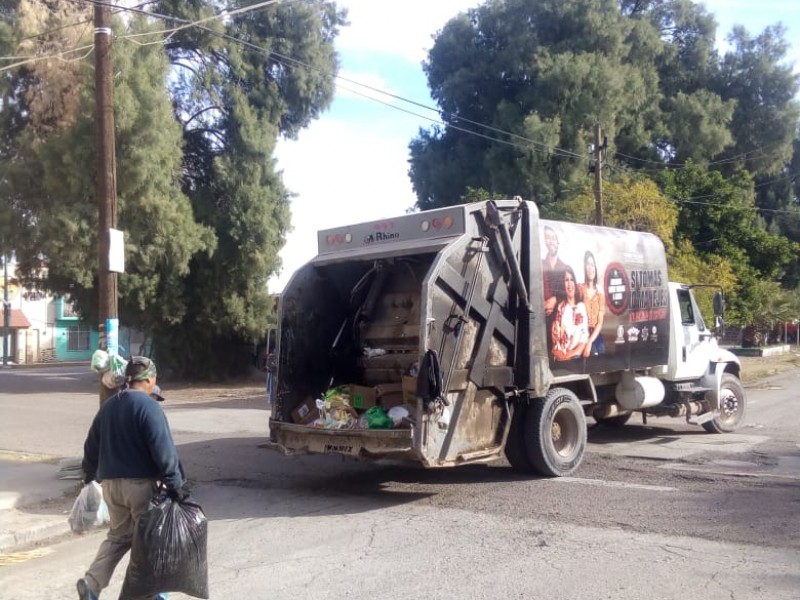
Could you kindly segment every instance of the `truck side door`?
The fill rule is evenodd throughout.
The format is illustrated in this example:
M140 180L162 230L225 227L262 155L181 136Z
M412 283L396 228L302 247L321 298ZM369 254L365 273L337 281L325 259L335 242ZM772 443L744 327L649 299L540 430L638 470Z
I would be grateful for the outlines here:
M699 377L708 370L708 340L711 336L711 331L707 328L690 289L678 288L677 293L677 304L680 311L680 327L678 339L676 339L677 359L674 377L678 379Z

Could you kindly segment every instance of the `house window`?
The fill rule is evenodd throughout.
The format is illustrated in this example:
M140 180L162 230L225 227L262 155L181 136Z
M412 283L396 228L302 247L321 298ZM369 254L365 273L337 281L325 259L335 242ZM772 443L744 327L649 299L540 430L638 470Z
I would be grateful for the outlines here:
M70 352L78 352L90 350L90 330L88 326L80 324L68 327L68 339L67 350Z
M61 307L62 305L62 318L66 319L79 318L79 314L76 309L75 303L63 297Z

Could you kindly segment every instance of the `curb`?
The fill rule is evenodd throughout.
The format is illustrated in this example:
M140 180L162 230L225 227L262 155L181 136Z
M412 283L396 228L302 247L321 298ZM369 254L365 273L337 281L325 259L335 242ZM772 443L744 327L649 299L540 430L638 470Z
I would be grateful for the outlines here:
M24 547L42 543L62 536L71 532L68 522L68 515L31 515L13 509L0 513L0 554L9 554Z
M39 363L26 363L16 364L0 365L0 369L11 369L9 370L24 369L50 368L57 367L78 367L78 366L90 368L92 364L88 361L67 361L61 362L53 361L55 362Z

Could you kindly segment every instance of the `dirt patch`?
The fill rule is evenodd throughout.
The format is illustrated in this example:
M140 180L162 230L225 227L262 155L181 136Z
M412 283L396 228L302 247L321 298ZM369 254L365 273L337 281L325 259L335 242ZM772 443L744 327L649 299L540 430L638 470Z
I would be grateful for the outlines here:
M795 349L787 353L765 357L740 357L742 368L742 381L747 384L800 367L800 354Z
M257 401L266 402L266 392L264 384L257 384L247 380L230 382L225 384L210 384L206 383L186 384L173 384L163 386L162 393L171 404L180 403L192 403L216 401Z

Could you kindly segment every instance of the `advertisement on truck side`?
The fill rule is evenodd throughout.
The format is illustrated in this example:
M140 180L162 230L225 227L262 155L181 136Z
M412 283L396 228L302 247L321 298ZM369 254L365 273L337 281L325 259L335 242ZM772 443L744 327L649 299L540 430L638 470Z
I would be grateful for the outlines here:
M658 238L650 234L592 226L542 220L539 224L539 243L541 248L545 314L549 358L553 373L589 373L632 369L668 363L669 335L669 298L666 262L663 246Z

